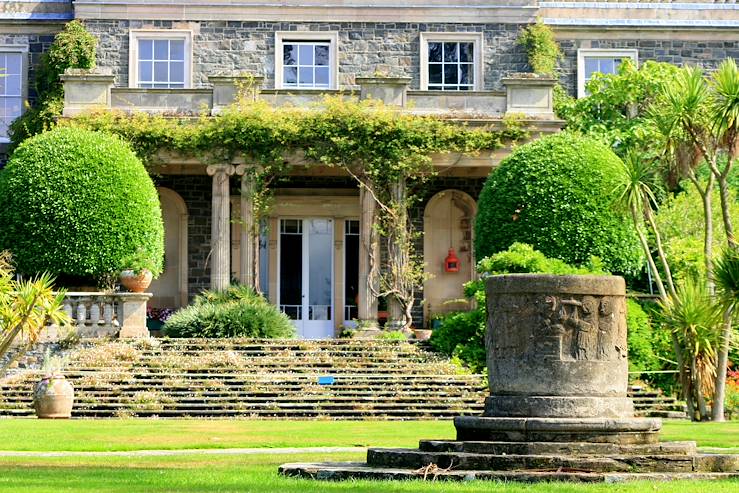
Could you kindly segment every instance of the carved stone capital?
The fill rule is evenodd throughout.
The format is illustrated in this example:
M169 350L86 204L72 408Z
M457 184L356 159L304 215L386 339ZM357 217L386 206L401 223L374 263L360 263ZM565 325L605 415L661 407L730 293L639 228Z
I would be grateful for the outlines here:
M236 169L233 165L227 165L215 164L213 165L207 165L206 171L209 176L214 176L220 173L230 176L234 174Z

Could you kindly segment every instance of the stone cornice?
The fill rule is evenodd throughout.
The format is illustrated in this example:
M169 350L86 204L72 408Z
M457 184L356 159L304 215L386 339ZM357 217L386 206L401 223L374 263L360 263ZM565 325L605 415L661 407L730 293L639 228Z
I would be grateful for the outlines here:
M277 3L221 0L194 0L177 2L132 0L74 0L75 17L82 19L154 20L198 21L216 20L237 21L343 22L432 22L455 23L527 23L533 21L538 9L532 0L511 0L504 5L492 5L481 0L451 2L438 0L410 0L406 2L395 0L372 2L368 0L354 1L325 0L319 1L302 0Z

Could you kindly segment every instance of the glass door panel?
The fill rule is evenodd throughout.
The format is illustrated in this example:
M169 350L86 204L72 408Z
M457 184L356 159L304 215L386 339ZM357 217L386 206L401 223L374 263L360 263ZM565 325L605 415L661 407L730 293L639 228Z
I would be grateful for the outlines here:
M280 309L293 320L302 320L303 288L303 247L302 220L280 220L280 254L279 299Z

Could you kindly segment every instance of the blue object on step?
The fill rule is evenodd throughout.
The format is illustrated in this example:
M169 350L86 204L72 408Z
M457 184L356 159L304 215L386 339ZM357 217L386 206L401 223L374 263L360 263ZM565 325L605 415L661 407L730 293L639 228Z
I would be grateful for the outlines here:
M333 376L319 376L318 379L318 384L321 385L330 385L334 384L335 380Z

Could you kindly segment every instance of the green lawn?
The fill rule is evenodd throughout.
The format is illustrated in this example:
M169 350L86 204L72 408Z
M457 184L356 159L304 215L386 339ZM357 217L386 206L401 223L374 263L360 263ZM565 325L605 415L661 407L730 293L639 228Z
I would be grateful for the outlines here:
M0 492L26 493L91 492L129 493L190 492L285 492L290 493L329 492L377 492L460 493L465 492L526 493L640 493L645 491L671 493L734 493L739 491L739 481L603 484L599 485L553 484L532 485L491 482L471 482L462 484L410 482L372 482L368 481L331 483L284 478L277 475L277 467L284 462L364 460L364 453L277 454L266 449L263 455L185 455L153 457L0 457ZM263 421L129 420L105 420L43 421L25 420L0 420L1 449L23 451L85 451L245 447L354 446L358 445L415 446L419 438L453 437L452 422L383 422ZM684 422L666 422L664 440L695 439L703 446L739 447L739 422L695 424Z
M491 482L445 483L356 481L352 482L321 482L283 478L276 474L278 465L287 461L362 460L363 454L314 454L310 455L279 455L204 457L122 458L25 459L0 460L0 492L45 493L73 492L77 493L98 492L112 493L209 492L271 493L352 492L366 493L389 492L426 493L469 493L473 492L522 493L641 493L646 491L664 493L734 493L739 490L739 481L705 482L638 483L589 485L567 484L542 484L534 485Z
M119 451L147 449L290 447L339 446L370 446L415 447L420 438L454 438L454 429L451 421L267 421L245 420L74 420L68 421L25 419L0 419L0 450L37 451ZM696 440L700 446L739 448L739 421L723 423L691 423L687 421L665 421L662 440Z

